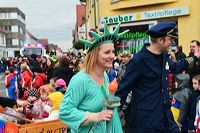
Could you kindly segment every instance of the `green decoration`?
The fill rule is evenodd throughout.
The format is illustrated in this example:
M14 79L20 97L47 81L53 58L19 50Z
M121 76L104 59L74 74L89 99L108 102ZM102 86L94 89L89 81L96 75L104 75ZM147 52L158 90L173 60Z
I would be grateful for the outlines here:
M86 40L80 39L78 40L82 43L85 44L88 48L88 52L92 50L95 47L105 43L113 43L121 37L122 35L127 33L128 32L130 31L128 30L127 30L121 33L118 33L120 28L121 23L118 24L114 31L110 33L106 23L105 22L104 30L104 34L102 35L100 35L92 31L89 32L92 34L92 35L94 39L94 41L92 42Z

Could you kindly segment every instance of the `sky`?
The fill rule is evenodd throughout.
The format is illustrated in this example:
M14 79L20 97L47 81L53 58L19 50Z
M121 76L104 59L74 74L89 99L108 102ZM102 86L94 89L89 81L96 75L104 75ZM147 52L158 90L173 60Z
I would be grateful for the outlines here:
M49 42L49 43L53 43L58 45L63 51L67 51L68 48L72 47L72 30L74 29L76 18L76 5L79 4L79 0L0 0L0 7L17 7L24 13L26 18L25 21L26 25L26 29L30 32L37 38L47 38Z

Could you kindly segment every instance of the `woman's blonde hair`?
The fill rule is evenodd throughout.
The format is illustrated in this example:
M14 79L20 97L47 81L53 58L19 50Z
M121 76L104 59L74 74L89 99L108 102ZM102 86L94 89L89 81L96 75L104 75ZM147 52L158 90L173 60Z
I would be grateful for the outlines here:
M88 53L87 54L84 60L84 64L83 62L84 67L84 71L89 74L91 74L95 64L97 63L98 55L100 48L100 46L98 46L96 47Z
M21 70L22 72L26 70L27 70L27 66L24 62L24 64L21 64L20 68L21 66Z

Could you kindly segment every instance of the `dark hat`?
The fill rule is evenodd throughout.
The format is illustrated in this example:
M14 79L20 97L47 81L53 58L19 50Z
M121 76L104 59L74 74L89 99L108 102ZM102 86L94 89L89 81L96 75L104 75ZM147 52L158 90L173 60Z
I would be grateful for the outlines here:
M178 38L178 35L174 28L176 26L176 22L170 21L165 22L167 21L163 22L160 22L149 29L146 33L146 34L150 35L151 38L158 38L162 37L169 36L176 38Z
M38 97L38 90L33 88L33 89L28 90L28 96L33 96Z
M43 72L42 68L38 67L34 67L36 68L33 68L33 71L38 73L42 73Z

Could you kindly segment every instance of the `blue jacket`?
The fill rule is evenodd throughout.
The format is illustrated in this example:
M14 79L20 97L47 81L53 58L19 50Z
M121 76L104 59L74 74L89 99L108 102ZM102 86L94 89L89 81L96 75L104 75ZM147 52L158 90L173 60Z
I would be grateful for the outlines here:
M132 108L131 111L132 127L141 129L146 128L164 130L167 124L169 126L168 133L174 133L179 132L178 127L174 121L172 113L170 109L171 105L171 100L169 94L168 87L169 85L168 80L168 76L169 68L172 72L174 71L179 72L183 69L187 69L189 67L189 63L184 59L177 63L171 61L169 58L167 53L163 53L163 66L161 71L159 64L150 52L144 47L141 51L136 54L130 61L127 68L126 72L124 76L119 84L117 93L115 94L121 98L121 104L123 105L129 92L132 90L133 94L133 100L131 104ZM136 131L134 128L132 131Z

